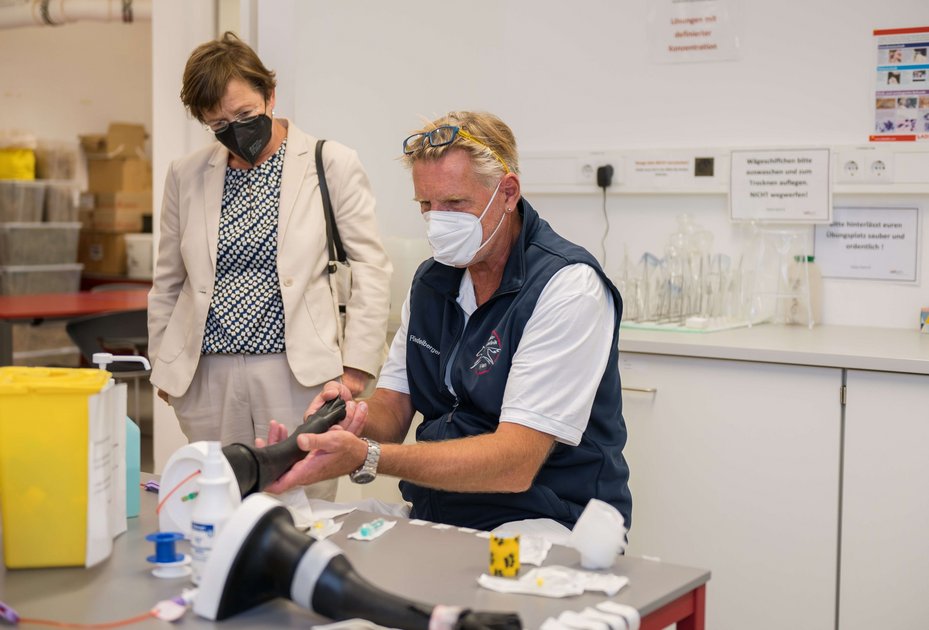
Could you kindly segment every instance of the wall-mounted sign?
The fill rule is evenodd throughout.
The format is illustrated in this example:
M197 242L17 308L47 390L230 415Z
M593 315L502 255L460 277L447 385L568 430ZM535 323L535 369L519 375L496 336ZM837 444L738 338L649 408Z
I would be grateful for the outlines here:
M783 223L825 223L831 220L830 149L782 149L757 151L732 151L730 167L730 216L733 221L750 220Z
M692 156L680 153L658 151L651 153L644 153L629 160L627 173L629 182L632 186L661 188L679 188L691 185L694 180L694 169Z
M739 59L740 42L734 10L739 4L728 0L650 0L647 24L652 61L659 63L701 62Z
M833 215L833 223L815 227L815 258L824 277L916 282L917 278L918 228L918 207L835 207Z
M876 46L876 81L874 101L875 123L870 141L929 141L929 27L914 27L893 29L875 30L874 35Z

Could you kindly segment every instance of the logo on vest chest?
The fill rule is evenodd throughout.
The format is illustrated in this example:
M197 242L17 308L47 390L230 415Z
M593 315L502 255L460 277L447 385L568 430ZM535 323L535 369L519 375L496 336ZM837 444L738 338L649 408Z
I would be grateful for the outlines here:
M440 355L440 352L431 345L425 340L413 334L409 334L409 341L416 344L421 346L427 350L431 353L435 355Z
M496 331L492 331L489 338L475 356L476 360L470 368L471 371L477 375L482 375L490 371L502 349L502 344L499 336Z

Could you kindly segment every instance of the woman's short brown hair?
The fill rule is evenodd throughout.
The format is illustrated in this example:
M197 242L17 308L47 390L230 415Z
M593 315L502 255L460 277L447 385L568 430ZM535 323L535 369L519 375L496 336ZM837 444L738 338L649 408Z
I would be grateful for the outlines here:
M191 54L185 67L180 98L192 116L201 121L205 113L217 107L224 95L228 83L234 79L241 79L250 84L263 95L266 101L270 98L276 85L275 73L267 69L253 50L231 31L227 31L220 38L198 46Z

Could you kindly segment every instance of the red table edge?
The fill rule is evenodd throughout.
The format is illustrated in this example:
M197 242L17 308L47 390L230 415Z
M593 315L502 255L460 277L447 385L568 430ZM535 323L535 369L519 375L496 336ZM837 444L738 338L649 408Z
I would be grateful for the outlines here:
M148 289L103 292L87 292L32 294L0 296L0 318L7 320L55 318L64 318L104 312L147 309Z
M705 583L672 601L644 617L640 626L640 630L660 630L676 623L678 630L705 630Z

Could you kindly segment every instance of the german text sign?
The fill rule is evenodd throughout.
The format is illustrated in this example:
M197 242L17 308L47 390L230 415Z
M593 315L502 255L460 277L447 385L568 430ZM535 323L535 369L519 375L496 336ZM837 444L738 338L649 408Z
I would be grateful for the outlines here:
M730 194L730 215L733 221L748 220L782 223L828 223L831 217L830 149L811 149L799 150L784 149L760 151L733 151L731 155Z

